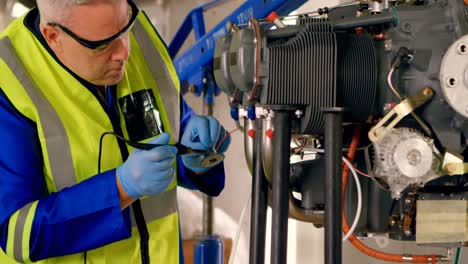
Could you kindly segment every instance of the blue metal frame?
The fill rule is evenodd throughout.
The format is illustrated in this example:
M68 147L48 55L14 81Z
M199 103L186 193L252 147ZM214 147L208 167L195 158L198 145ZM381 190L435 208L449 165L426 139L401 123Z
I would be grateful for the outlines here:
M169 53L174 59L174 64L178 73L181 83L187 82L197 88L196 94L200 96L203 91L205 95L205 102L212 103L215 95L219 93L219 88L215 86L212 70L213 58L215 45L218 38L228 33L226 26L227 22L231 21L237 24L246 24L252 18L259 19L268 16L272 11L276 11L280 15L286 15L298 8L308 0L248 0L217 25L207 34L203 16L204 11L227 0L216 0L205 5L193 9L187 16L169 46ZM177 54L193 28L197 42L193 46L183 53L176 57Z

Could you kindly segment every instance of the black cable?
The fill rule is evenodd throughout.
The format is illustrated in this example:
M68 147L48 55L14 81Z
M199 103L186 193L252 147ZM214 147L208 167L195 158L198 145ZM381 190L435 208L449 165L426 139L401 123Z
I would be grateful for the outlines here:
M101 162L102 146L103 140L106 135L112 135L116 137L118 139L135 148L143 149L147 150L153 148L154 146L158 146L159 145L151 144L139 143L133 142L112 131L107 131L102 134L100 138L99 144L98 161L98 174L100 174L101 167L100 169ZM204 153L206 152L202 152L200 153ZM178 147L179 149L179 146L175 146Z
M140 246L142 261L143 264L150 264L149 251L149 247L148 243L149 239L149 235L148 231L141 206L141 202L138 198L132 205L133 210L138 231L140 235ZM98 159L98 174L100 174L101 166L102 146L103 140L106 135L113 135L118 139L134 147L135 143L128 140L116 133L111 131L107 131L102 134L100 138L99 144ZM85 264L86 264L86 252L84 253L85 259Z
M102 145L103 140L105 136L111 134L117 137L118 138L120 138L125 141L125 139L121 137L117 134L113 132L106 132L101 135L99 145L98 157L97 174L98 174L102 173L100 172L101 168L100 167L101 163ZM84 264L87 264L87 251L85 251L84 254Z
M96 173L100 174L101 172L101 162L102 146L103 140L106 135L113 135L117 138L127 143L130 142L130 141L124 138L118 134L114 132L110 131L106 131L108 132L105 132L101 135L99 143L98 160L98 164L97 169L98 167L98 172Z
M459 264L460 262L459 263L461 253L461 249L459 246L456 251L455 259L454 264Z
M389 216L392 216L393 214L394 209L396 205L397 200L395 199L393 199L390 210L389 211Z

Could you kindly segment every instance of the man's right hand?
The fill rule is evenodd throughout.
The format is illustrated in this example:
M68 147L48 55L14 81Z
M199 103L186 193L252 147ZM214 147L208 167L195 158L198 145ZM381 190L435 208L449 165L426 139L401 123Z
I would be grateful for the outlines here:
M149 196L156 195L166 190L169 185L172 181L174 174L174 169L173 165L177 154L177 148L168 144L170 139L169 134L164 133L147 143L163 145L165 146L156 147L150 150L145 150L135 149L124 163L117 168L116 173L119 180L123 188L128 195L136 199L137 199L143 196Z

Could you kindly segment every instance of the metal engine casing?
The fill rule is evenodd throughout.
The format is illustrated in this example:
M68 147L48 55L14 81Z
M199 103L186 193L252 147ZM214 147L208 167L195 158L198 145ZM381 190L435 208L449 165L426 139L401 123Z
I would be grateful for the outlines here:
M364 233L386 233L390 231L400 240L414 240L415 236L395 235L395 227L389 228L388 217L391 210L403 215L405 211L404 201L393 202L390 192L378 187L382 185L392 185L395 194L404 196L408 189L434 193L449 193L459 179L455 177L449 178L440 170L442 153L450 151L468 158L468 121L461 104L454 105L455 94L452 90L468 91L468 55L463 59L468 52L457 52L464 43L468 44L468 7L458 0L430 0L421 5L402 4L396 7L399 25L376 26L366 27L367 35L358 35L355 28L332 28L343 19L352 22L356 15L357 6L340 7L329 13L327 21L311 19L308 26L295 26L273 30L260 29L261 39L259 43L252 28L241 29L219 40L215 52L214 65L216 82L225 84L222 90L232 97L236 87L244 93L238 108L246 108L252 105L267 109L286 108L299 111L292 131L298 134L311 134L320 139L323 135L321 113L316 110L326 106L345 106L349 110L345 115L345 122L364 122L368 116L383 117L388 110L388 106L399 103L387 86L387 77L391 63L401 48L407 48L411 52L409 61L402 63L392 76L392 81L403 98L413 95L426 86L435 91L432 100L414 111L431 127L432 135L425 134L415 120L410 115L401 121L386 141L374 143L375 152L371 160L374 179L362 178L364 205L357 232ZM300 180L294 179L292 189L307 192L302 207L313 209L324 203L322 194L314 195L315 186L323 182L320 166L296 163L294 167ZM354 216L357 201L355 186L348 184L345 209L349 220ZM356 166L365 167L366 163L363 155L357 155ZM448 80L456 75L458 88L451 90ZM366 44L351 45L349 39L360 38ZM258 90L255 98L251 98L256 82L258 83ZM420 160L412 154L413 149L420 153ZM413 167L407 167L411 160L416 161ZM310 57L300 55L299 50L305 54L309 51ZM312 178L305 169L316 173ZM343 43L350 44L349 52ZM349 41L339 41L343 36ZM364 110L356 111L358 105ZM351 53L354 57L343 57ZM452 60L463 60L462 64ZM309 76L302 73L305 68ZM406 141L411 147L401 143ZM384 162L378 157L385 157Z
M399 25L388 30L388 41L376 43L380 59L379 72L386 73L389 67L389 63L401 47L406 47L412 51L412 61L408 64L403 64L394 75L393 81L397 86L402 94L408 96L416 93L424 87L428 86L435 91L434 98L422 108L416 111L428 122L435 133L437 145L449 150L462 153L467 146L468 130L468 122L448 104L441 87L441 82L439 77L443 58L451 45L468 33L468 23L467 8L462 1L452 0L430 1L428 5L414 6L402 6L398 8ZM377 101L381 112L384 104L394 100L386 85L386 77L383 73L379 78L379 93Z

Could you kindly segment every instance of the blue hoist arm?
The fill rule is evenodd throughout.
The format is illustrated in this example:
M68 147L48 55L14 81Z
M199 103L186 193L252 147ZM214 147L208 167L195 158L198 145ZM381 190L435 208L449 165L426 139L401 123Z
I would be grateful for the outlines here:
M219 93L219 89L214 82L212 65L215 46L217 39L227 33L227 23L232 22L236 24L246 24L252 18L258 19L266 17L273 11L277 12L280 15L286 15L298 8L308 0L247 0L238 8L213 28L210 32L206 33L204 18L204 11L230 0L216 0L198 7L194 9L188 14L169 46L169 53L174 60L174 64L178 74L181 83L187 83L196 89L192 91L198 96L203 93L205 102L210 103L214 103L214 96ZM196 43L186 51L178 55L180 49L193 29L195 37Z

